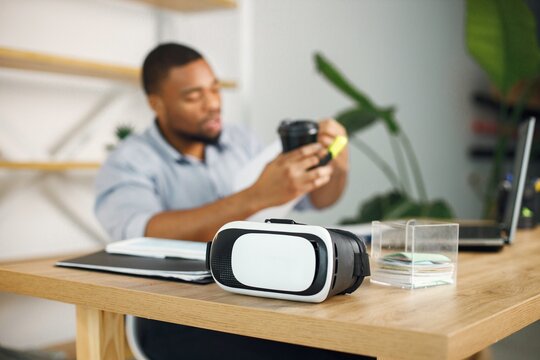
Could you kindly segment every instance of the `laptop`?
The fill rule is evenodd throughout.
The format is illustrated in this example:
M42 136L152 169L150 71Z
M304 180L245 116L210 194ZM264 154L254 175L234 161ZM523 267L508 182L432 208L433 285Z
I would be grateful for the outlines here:
M513 174L513 183L507 202L503 219L501 223L472 221L457 221L459 224L459 250L474 250L495 251L499 250L506 244L511 244L514 239L520 214L522 201L533 138L535 123L535 118L531 118L519 126L518 133L518 137L515 154Z
M514 237L519 219L523 194L526 178L532 144L535 122L535 118L531 118L519 126L518 133L518 139L516 147L514 163L513 176L514 182L507 200L504 217L502 223L497 223L491 220L464 220L452 221L459 224L459 250L494 251L500 250L505 244L509 244L513 242ZM371 239L371 223L363 223L365 224L343 225L333 226L335 227L352 232L369 240Z

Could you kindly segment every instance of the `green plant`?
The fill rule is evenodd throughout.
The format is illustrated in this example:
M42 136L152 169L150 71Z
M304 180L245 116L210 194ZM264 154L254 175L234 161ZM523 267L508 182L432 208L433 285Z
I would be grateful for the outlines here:
M501 177L503 159L507 146L509 135L503 128L517 123L521 117L524 106L534 91L536 81L540 75L540 51L536 38L536 26L534 17L522 0L467 0L466 39L467 47L471 55L487 74L491 82L501 94L501 106L499 114L500 125L499 129L491 173L485 190L484 201L484 213L486 217L492 215L497 184ZM514 110L510 113L508 109L508 96L511 89L519 83L524 86L524 90L514 106Z
M352 145L365 154L385 175L393 186L392 190L385 194L377 195L361 205L357 215L353 218L345 219L343 223L350 223L411 217L449 218L454 217L451 208L444 200L429 200L427 194L418 160L409 139L396 120L394 107L381 107L377 105L364 93L357 88L333 65L319 52L315 56L316 68L329 82L354 102L354 106L338 114L336 118L347 130ZM360 132L379 121L383 122L388 132L393 153L396 161L397 174L389 164L356 135ZM413 197L413 191L407 169L407 163L413 178L418 200Z
M134 132L134 127L131 125L127 124L123 124L118 126L115 130L115 134L118 140L121 141L125 139Z
M133 126L129 124L119 124L115 129L115 135L117 140L117 144L124 140L132 134L133 134L135 130ZM111 151L115 149L116 145L114 144L108 144L107 143L106 148L107 151Z

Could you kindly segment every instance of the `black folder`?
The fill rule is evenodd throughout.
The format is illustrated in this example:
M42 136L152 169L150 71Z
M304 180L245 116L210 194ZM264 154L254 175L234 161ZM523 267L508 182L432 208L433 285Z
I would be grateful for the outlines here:
M206 268L206 261L176 258L159 258L114 254L108 253L104 250L76 258L59 261L56 266L68 267L111 272L135 275L166 278L205 284L213 281L209 270Z

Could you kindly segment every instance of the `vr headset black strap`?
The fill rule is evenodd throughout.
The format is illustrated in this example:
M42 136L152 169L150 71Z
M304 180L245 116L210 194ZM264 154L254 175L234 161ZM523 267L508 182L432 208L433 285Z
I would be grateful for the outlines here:
M362 253L355 254L354 260L355 258L354 271L353 275L363 277L370 276L369 257L367 253L364 252Z
M298 223L291 219L269 218L271 219L265 219L265 223L272 223L283 224L302 225L306 225L304 224Z

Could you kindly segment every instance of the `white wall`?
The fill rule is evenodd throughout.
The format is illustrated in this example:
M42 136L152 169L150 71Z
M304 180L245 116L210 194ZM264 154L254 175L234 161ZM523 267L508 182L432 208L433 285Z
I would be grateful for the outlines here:
M265 142L273 140L278 122L285 117L314 118L329 116L348 106L349 102L315 74L312 58L313 51L321 50L378 103L397 105L399 119L413 142L421 163L430 196L447 198L460 216L477 216L479 207L465 180L472 166L464 156L469 137L468 124L472 115L468 95L483 80L465 52L463 42L463 3L459 1L412 0L408 1L372 0L246 0L240 10L187 14L158 11L135 2L116 0L0 0L0 45L96 60L138 66L157 39L178 41L193 45L204 52L220 77L238 80L241 90L224 92L224 118L228 121L247 121ZM61 134L82 119L101 101L112 94L119 94L97 117L93 124L69 145L62 156L67 159L100 160L106 156L105 145L113 141L112 129L120 123L131 123L140 131L151 121L151 114L139 89L104 80L5 70L0 70L0 155L15 160L44 159ZM99 245L95 238L107 239L92 215L94 172L70 172L63 175L0 171L0 260L91 250ZM0 294L0 344L24 348L74 339L74 309L68 305L13 295ZM353 150L351 179L346 195L335 208L318 214L297 216L299 220L328 224L354 212L359 201L369 195L389 189L388 182L362 154ZM391 161L387 138L381 126L376 126L360 136ZM50 192L58 194L63 204L88 226L85 232L60 213L50 200ZM30 313L41 314L36 322Z

